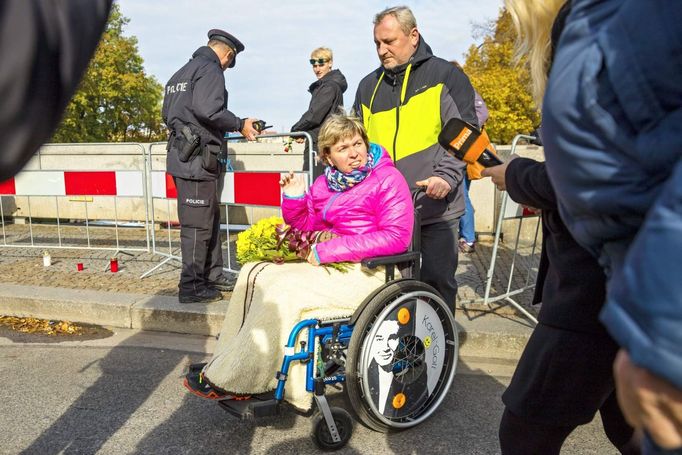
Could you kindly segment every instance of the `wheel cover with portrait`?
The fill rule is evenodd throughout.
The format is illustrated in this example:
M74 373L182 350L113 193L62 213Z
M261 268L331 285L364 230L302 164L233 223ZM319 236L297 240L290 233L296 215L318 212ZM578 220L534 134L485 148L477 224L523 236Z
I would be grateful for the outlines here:
M457 333L451 313L439 295L431 288L423 283L409 280L388 284L387 291L393 286L393 295L384 301L370 305L362 311L374 311L374 317L368 319L365 328L359 318L353 333L359 330L364 333L357 357L356 372L364 406L376 424L381 427L397 428L414 426L430 416L442 401L453 379L457 360Z

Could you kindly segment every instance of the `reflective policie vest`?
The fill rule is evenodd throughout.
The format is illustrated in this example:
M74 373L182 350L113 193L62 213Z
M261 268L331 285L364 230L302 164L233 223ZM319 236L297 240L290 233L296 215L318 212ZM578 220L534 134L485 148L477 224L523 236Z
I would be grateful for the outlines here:
M373 92L368 106L362 104L363 121L370 141L380 144L387 149L393 160L397 161L408 156L426 149L438 143L438 136L442 128L441 113L441 95L444 85L442 81L414 95L405 104L405 97L412 64L408 64L402 85L399 105L388 110L372 113L372 108L375 96L386 73L381 74Z

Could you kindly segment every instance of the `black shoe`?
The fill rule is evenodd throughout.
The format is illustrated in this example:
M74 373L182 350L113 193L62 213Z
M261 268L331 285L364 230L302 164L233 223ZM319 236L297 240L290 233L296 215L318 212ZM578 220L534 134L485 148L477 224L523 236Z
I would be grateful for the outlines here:
M229 278L224 275L215 281L209 282L209 287L216 289L220 291L224 291L228 292L233 290L236 282L236 278Z
M212 386L208 381L206 381L201 370L197 371L192 371L191 368L185 377L183 384L188 391L202 398L214 400L227 399L233 398L228 393Z
M218 301L223 299L221 292L215 289L207 288L195 294L187 294L179 293L179 303L206 303Z
M188 374L191 373L197 373L202 371L203 369L207 364L207 362L201 362L203 363L198 363L190 364L188 368Z
M244 395L232 394L212 385L204 376L201 369L197 370L196 367L201 364L195 364L190 366L190 368L183 382L184 387L190 392L202 398L213 400L234 400L238 401L251 399L251 395Z

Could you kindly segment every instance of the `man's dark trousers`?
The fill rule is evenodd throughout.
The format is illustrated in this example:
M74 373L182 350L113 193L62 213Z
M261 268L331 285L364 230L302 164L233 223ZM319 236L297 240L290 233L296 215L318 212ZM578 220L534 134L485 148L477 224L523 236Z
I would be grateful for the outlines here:
M437 289L447 304L454 312L458 286L455 275L458 264L458 243L459 219L454 219L421 226L421 251L422 255L421 280Z
M223 262L220 238L220 213L217 192L217 181L204 181L190 180L174 177L177 190L178 210L178 215L181 227L181 239L182 269L179 286L179 294L190 295L195 295L207 288L210 283L219 279L223 273Z

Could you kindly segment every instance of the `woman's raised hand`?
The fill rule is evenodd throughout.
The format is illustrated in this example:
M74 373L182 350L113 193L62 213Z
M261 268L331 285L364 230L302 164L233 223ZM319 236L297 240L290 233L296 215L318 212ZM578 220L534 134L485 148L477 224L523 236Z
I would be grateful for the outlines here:
M304 178L302 174L295 174L291 171L282 177L279 182L281 188L286 196L294 197L301 196L305 193L305 182Z

